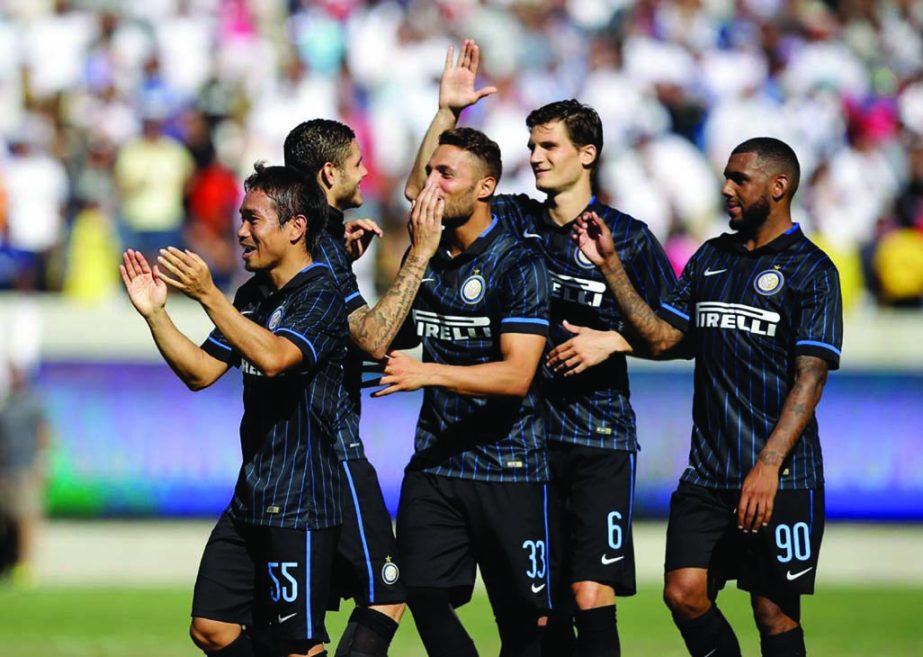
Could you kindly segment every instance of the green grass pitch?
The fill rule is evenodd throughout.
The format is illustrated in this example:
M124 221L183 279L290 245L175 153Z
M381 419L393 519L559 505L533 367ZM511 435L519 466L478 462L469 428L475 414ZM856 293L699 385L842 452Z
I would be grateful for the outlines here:
M0 588L0 656L5 657L173 657L201 655L186 638L190 592L184 589L115 589L71 587L24 591ZM804 599L803 612L808 651L812 657L881 655L892 657L923 655L923 632L919 623L923 590L910 588L848 587L822 587L815 596ZM623 655L685 656L683 644L660 600L660 589L649 585L619 605L619 622ZM475 640L483 657L498 654L498 642L486 596L481 592L458 612ZM742 592L730 589L722 592L719 603L739 635L744 655L759 655L758 639L750 617L748 600ZM408 613L396 637L390 653L391 657L424 657L423 649ZM337 638L352 605L347 602L341 611L328 617L328 630Z

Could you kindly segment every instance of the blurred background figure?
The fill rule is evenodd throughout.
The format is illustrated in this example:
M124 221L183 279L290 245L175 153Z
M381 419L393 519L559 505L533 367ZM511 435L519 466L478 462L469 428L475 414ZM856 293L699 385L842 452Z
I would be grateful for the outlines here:
M44 511L44 492L47 475L46 451L49 445L49 428L43 403L26 372L16 366L10 366L8 374L9 390L0 407L0 511L4 515L0 525L6 528L2 550L14 584L27 587L38 584L34 566L37 540Z

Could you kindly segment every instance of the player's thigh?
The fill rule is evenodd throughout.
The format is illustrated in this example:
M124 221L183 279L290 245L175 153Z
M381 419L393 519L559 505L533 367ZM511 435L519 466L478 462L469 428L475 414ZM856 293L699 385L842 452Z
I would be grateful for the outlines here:
M300 654L315 644L325 642L329 639L325 626L326 605L329 598L332 570L339 528L308 530L307 529L261 528L263 536L259 561L257 567L261 574L256 605L266 612L274 638L281 649Z
M359 605L376 605L401 603L407 598L401 575L400 562L390 514L387 509L375 469L366 459L342 462L344 487L343 506L343 521L337 551L337 581L333 582L337 593L343 597L353 597Z
M549 564L548 485L541 483L502 483L468 482L469 503L472 511L471 531L476 556L486 588L496 611L497 603L509 604L543 613L553 608L552 591L552 576Z
M632 526L636 457L635 453L578 446L572 456L578 461L570 487L569 511L568 562L568 577L571 582L590 581L610 585L619 596L633 595L636 591Z
M225 512L219 519L209 537L202 555L194 588L192 611L193 617L244 625L253 623L253 605L257 587L256 557L253 530L249 526L236 522Z
M671 497L666 546L665 569L666 573L683 568L695 568L708 570L711 577L722 581L735 578L738 567L737 558L740 552L738 545L740 532L736 528L735 506L730 493L700 486L681 481Z
M778 491L775 498L773 514L768 525L760 529L756 535L749 536L747 542L747 557L738 581L740 588L763 595L781 603L786 603L794 596L813 593L820 549L824 530L824 488L807 490L794 490Z
M470 599L476 572L476 564L472 553L466 513L455 494L455 480L417 471L407 471L403 480L397 520L397 543L402 562L403 578L406 587L442 588L453 590L453 605L458 606Z

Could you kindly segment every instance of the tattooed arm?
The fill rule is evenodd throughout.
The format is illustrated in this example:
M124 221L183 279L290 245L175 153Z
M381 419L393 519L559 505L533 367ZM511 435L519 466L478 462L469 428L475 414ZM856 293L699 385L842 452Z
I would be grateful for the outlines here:
M441 237L444 199L438 188L428 183L414 203L410 218L411 248L395 280L389 289L372 309L365 305L351 313L348 318L351 339L362 349L375 359L383 358L407 316L420 285L429 261L436 251Z
M683 341L684 333L656 315L654 311L636 291L623 266L614 245L611 233L607 225L594 213L586 213L575 223L574 236L580 249L590 261L597 265L606 279L608 286L633 333L649 348L652 357L662 357Z
M744 530L757 531L761 525L766 525L771 518L774 498L779 482L779 471L785 459L800 437L813 415L821 396L829 368L827 361L813 356L797 356L796 361L796 371L794 383L786 399L778 422L758 457L757 461L745 479L738 507L738 526Z

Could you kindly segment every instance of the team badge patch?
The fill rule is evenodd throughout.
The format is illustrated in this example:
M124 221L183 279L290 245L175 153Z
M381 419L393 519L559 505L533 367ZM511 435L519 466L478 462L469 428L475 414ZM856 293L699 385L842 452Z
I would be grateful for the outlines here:
M268 322L267 326L270 331L274 330L278 327L281 322L284 315L284 307L280 306L275 309L271 315Z
M579 247L575 247L574 258L577 264L582 268L587 269L591 269L595 267L595 266L583 252Z
M479 275L473 275L464 281L460 292L463 302L470 304L474 304L480 301L484 296L486 288L486 284L484 278Z
M776 294L781 290L784 284L784 277L781 272L773 269L760 272L754 281L754 285L756 292L762 295L769 296Z
M390 560L391 558L387 556L386 562L383 566L381 572L381 577L383 582L389 585L392 585L398 581L400 574L398 566Z

